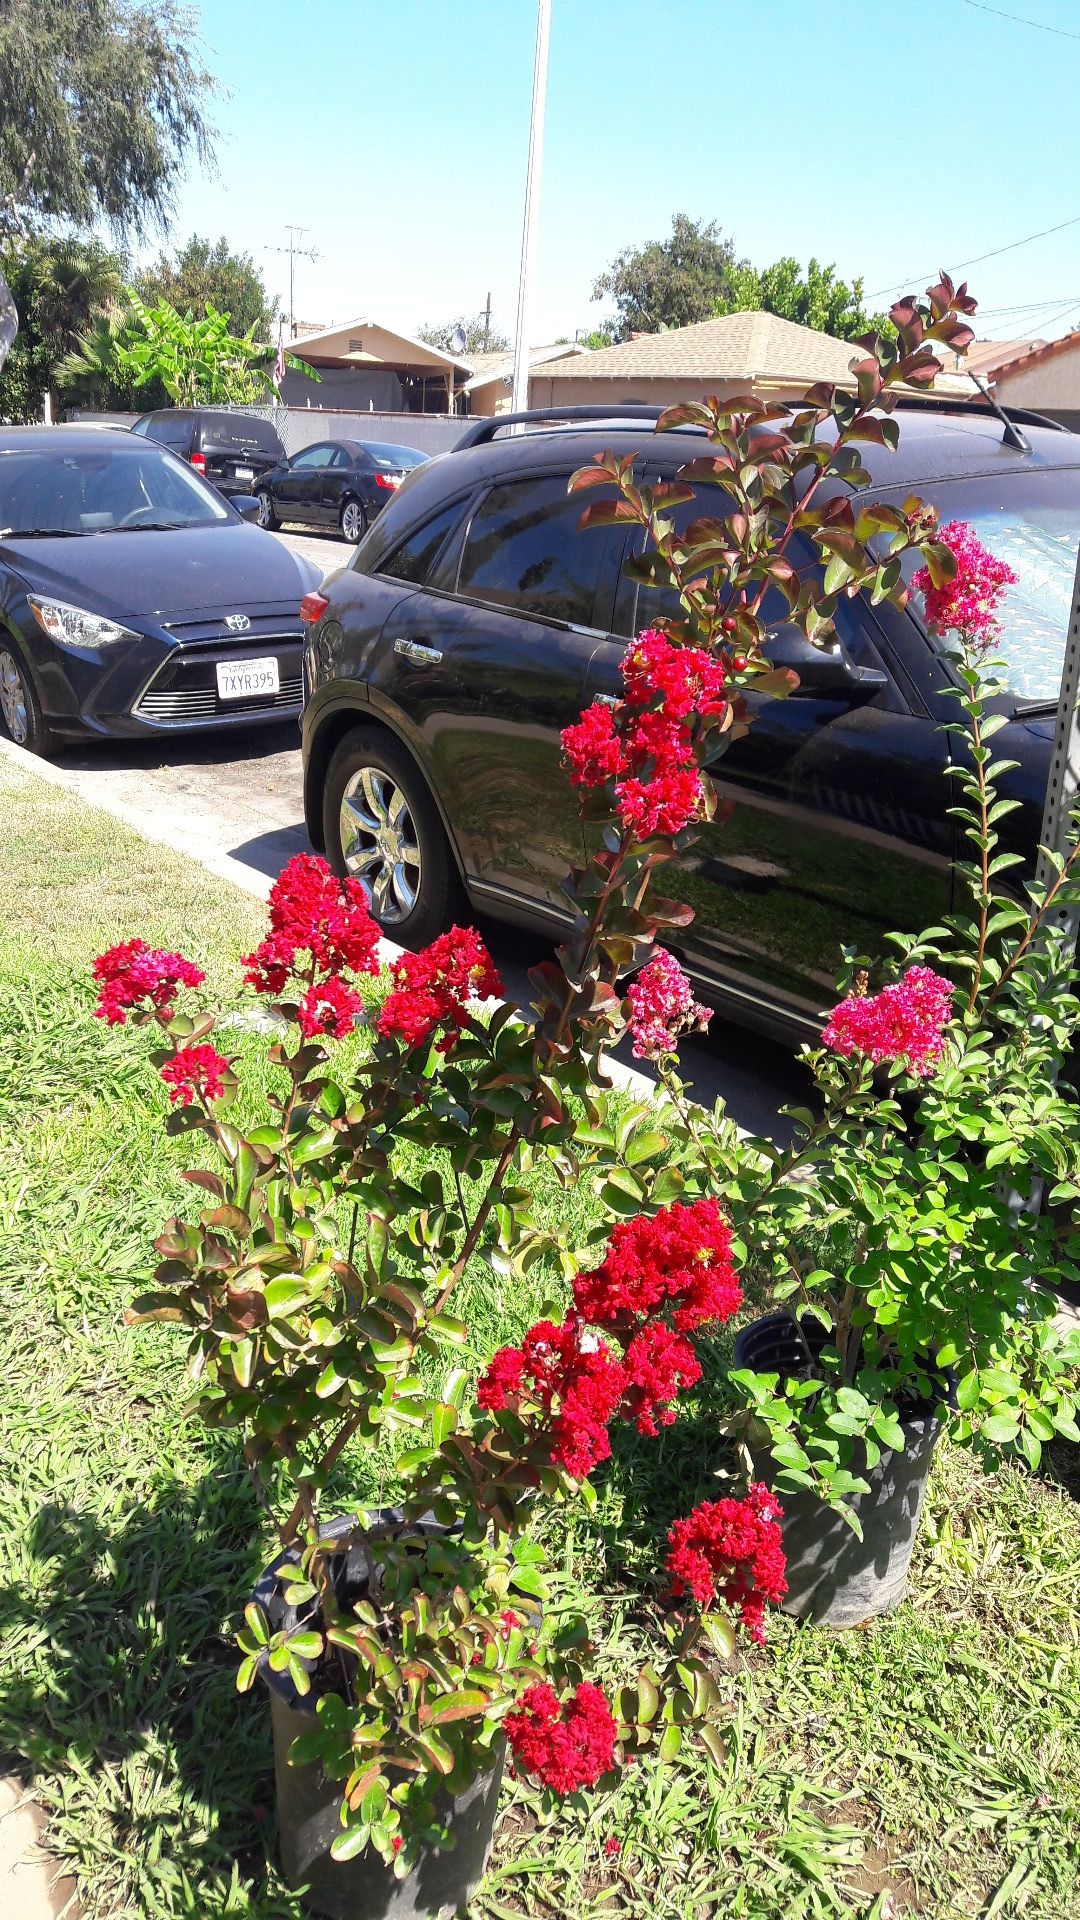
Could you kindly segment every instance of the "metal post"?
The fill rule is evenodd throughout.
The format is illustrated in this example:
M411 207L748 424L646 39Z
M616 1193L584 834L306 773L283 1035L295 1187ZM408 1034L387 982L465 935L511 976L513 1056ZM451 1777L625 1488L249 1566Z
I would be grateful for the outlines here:
M529 293L530 265L538 221L540 173L542 161L550 21L550 0L538 0L537 26L521 261L519 283L512 406L514 411L524 410L528 405L530 326Z
M1080 557L1078 553L1073 597L1065 648L1054 740L1040 839L1040 844L1053 852L1067 854L1072 820L1080 787L1080 722L1077 715L1080 702ZM1053 916L1056 924L1066 930L1074 948L1080 931L1080 909L1064 908ZM1054 871L1049 861L1040 853L1036 876L1038 882L1046 886L1054 879Z

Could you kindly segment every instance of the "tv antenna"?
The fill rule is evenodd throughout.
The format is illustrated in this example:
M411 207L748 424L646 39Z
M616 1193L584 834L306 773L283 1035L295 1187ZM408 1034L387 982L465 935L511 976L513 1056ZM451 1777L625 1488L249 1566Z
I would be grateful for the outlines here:
M296 257L304 258L314 264L321 257L315 249L304 249L298 244L308 229L286 223L285 230L289 237L288 246L274 245L263 246L260 250L283 254L287 253L289 258L289 324L290 338L295 338L294 279L294 261Z

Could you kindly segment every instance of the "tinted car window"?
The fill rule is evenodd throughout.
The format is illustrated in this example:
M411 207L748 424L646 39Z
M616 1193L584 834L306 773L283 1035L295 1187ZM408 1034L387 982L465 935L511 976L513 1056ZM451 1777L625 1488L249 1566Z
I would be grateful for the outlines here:
M194 423L191 416L178 416L163 415L149 418L145 427L147 437L171 447L186 450L191 446L194 432Z
M592 625L595 596L609 547L600 532L582 532L579 526L583 503L578 496L567 496L568 474L560 473L497 485L480 504L469 527L459 570L458 592L495 605L586 626Z
M673 586L653 586L635 582L624 575L618 597L618 631L628 633L637 632L662 620L675 622L687 618L678 593ZM677 533L682 533L696 518L720 516L731 510L729 497L718 489L711 487L696 495L694 500L677 505L665 517L670 519ZM783 623L788 617L787 603L777 589L769 587L760 611L766 624L771 626ZM813 552L805 542L796 540L789 549L789 557L800 575L813 565ZM647 543L642 531L633 539L631 551L640 555Z
M275 428L269 422L240 415L210 413L201 415L199 425L199 445L201 449L248 449L272 456L277 460L283 458L283 448Z
M329 464L336 469L349 468L353 463L353 457L347 448L340 447L335 448Z
M417 450L399 445L367 442L363 444L363 451L378 467L388 469L398 469L409 468L425 462L428 456Z
M876 495L900 505L912 489L936 508L943 523L956 520L970 523L981 542L1016 572L1019 584L1006 590L999 612L1001 637L997 651L1007 660L1007 684L1021 699L1040 702L1057 700L1072 602L1080 527L1080 469L1069 468L1019 471L921 484ZM916 558L908 556L903 566L908 580L919 564Z
M330 465L332 449L329 445L323 444L306 449L292 459L291 464L292 469L303 469L324 467Z
M465 505L464 501L458 501L421 525L393 550L378 568L380 574L419 585L424 584L447 537L459 521Z

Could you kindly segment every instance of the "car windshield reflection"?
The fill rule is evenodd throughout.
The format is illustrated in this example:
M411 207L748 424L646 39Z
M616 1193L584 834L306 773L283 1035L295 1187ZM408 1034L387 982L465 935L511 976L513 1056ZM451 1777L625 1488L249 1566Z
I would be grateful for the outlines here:
M0 452L0 521L5 537L66 537L125 531L167 531L225 523L231 518L224 504L180 462L149 447L137 445L130 450L91 448L61 454L20 449Z

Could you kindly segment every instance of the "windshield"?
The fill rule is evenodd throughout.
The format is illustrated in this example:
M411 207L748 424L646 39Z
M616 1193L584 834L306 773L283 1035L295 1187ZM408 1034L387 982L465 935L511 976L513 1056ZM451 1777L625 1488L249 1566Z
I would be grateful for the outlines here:
M407 469L424 462L428 457L418 450L392 444L374 443L364 443L364 449L378 467L398 470Z
M220 499L181 462L157 448L135 439L128 450L93 446L65 452L32 449L0 450L0 527L6 537L50 534L88 535L150 527L173 528L205 526L227 521L230 513Z
M1022 471L918 485L880 495L899 504L911 490L937 508L942 521L968 521L982 543L1016 572L1019 585L1006 591L1000 611L1001 637L999 651L1007 662L1009 687L1023 702L1057 701L1073 595L1080 530L1080 468ZM917 569L913 558L906 566L907 578ZM912 603L921 616L921 597L916 595Z

